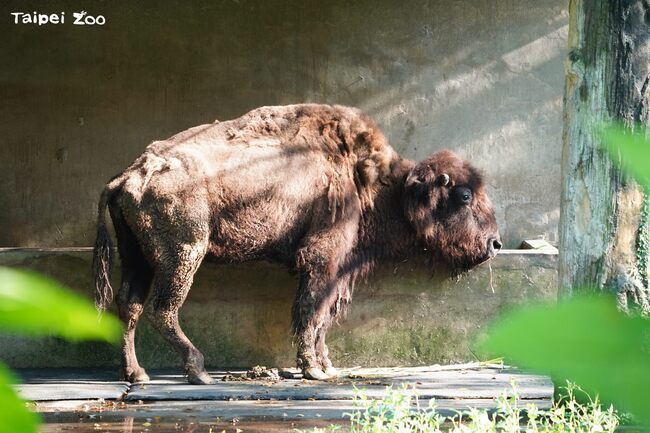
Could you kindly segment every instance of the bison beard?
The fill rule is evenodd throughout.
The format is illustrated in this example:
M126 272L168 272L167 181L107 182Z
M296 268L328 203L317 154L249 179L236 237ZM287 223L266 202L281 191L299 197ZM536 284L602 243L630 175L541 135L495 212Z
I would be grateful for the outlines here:
M194 274L204 258L223 264L260 260L283 263L298 274L299 283L292 311L293 329L298 346L297 363L307 378L324 379L337 375L328 356L325 340L328 329L350 303L355 282L379 263L426 253L457 273L492 258L501 247L493 210L477 170L448 150L439 152L417 164L398 157L374 122L357 109L339 106L307 104L258 108L237 119L194 127L164 141L154 142L130 166L107 184L100 198L94 261L97 307L105 310L114 297L109 279L113 252L104 217L107 206L116 232L117 245L122 264L122 281L117 296L118 313L125 326L122 348L121 378L133 382L149 380L145 370L139 366L134 349L134 335L139 317L144 311L154 326L182 356L189 383L212 383L201 354L179 327L178 312L190 289Z

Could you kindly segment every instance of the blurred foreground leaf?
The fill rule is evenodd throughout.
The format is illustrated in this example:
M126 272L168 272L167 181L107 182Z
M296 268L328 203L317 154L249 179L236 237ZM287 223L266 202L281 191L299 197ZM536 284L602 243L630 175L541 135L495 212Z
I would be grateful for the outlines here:
M642 422L650 425L650 323L644 318L627 316L617 311L615 300L607 297L594 298L576 298L561 302L527 307L502 315L499 320L490 326L487 339L480 344L480 350L490 355L505 355L507 362L550 375L557 381L569 380L577 383L588 391L598 393L602 398L630 411Z
M0 332L7 331L31 335L56 335L70 340L95 339L113 342L118 341L121 331L121 323L113 316L106 314L99 321L98 314L93 305L84 298L67 289L52 279L30 272L0 267Z
M603 145L610 155L612 161L631 176L648 191L650 191L650 141L646 136L646 130L641 127L637 127L634 131L619 124L609 124L603 126L599 132Z
M36 433L39 420L38 415L28 410L25 405L25 402L21 400L11 386L15 381L13 377L7 369L0 364L0 433Z
M108 313L99 320L97 312L92 304L82 297L72 292L53 280L35 273L0 267L0 330L31 335L56 335L70 340L95 339L113 342L118 340L121 332L121 323ZM38 427L39 417L27 409L25 402L20 399L11 385L16 382L8 370L0 364L0 433L35 433Z

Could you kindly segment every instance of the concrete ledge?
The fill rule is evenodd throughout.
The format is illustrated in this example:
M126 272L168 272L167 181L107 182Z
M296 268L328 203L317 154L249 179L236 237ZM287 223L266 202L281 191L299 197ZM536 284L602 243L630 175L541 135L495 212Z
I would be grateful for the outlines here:
M485 264L454 281L433 276L422 260L415 259L390 268L383 267L365 283L358 286L348 317L332 329L328 338L332 360L340 366L420 365L474 361L470 348L472 340L479 336L484 326L500 312L515 305L543 299L555 299L557 292L557 255L533 250L506 250L490 263L491 269ZM264 263L222 266L205 263L198 272L191 292L181 312L182 325L186 333L205 355L207 365L218 367L246 367L254 365L293 366L295 353L290 334L290 312L297 281L281 267ZM29 339L17 336L0 335L0 359L13 367L116 367L119 362L118 348L102 343L71 344L56 338ZM1 248L0 266L27 268L47 274L92 299L91 268L91 248L28 249L24 248ZM140 362L146 368L175 367L181 365L177 355L143 320L138 330L137 347ZM119 265L113 275L114 285L119 285Z
M56 383L42 384L26 384L18 385L19 394L23 399L31 401L79 400L99 399L114 400L121 399L129 389L130 385L124 382L106 383L89 382L85 383L74 383L60 384Z

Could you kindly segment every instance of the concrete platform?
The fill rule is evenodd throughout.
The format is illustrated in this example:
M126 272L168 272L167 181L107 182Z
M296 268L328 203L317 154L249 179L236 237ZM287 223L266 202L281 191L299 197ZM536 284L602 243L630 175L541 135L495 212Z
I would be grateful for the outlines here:
M360 391L370 399L378 399L385 395L387 385L396 388L406 386L414 388L419 395L421 406L427 407L432 399L441 413L448 414L471 407L492 409L496 407L496 398L505 393L513 395L512 383L516 384L519 401L522 405L533 403L542 408L550 407L554 389L550 378L526 374L509 368L483 368L477 364L466 364L458 366L432 366L428 367L356 369L341 370L341 378L323 382L310 381L301 379L228 381L220 381L226 374L238 372L210 371L219 382L208 386L195 386L187 384L182 376L168 371L153 371L150 384L134 384L107 380L113 372L108 370L38 369L18 370L25 383L16 386L22 397L35 402L36 411L47 413L101 413L102 419L119 419L130 416L142 418L191 416L208 419L274 418L285 419L342 419L359 405L352 400Z

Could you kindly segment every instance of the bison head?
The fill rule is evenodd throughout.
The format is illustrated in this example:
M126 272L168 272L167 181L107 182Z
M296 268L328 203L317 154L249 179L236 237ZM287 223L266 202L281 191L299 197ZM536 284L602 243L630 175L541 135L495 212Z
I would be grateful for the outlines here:
M494 257L502 246L492 205L485 191L481 175L475 168L452 152L446 150L437 153L416 165L405 178L404 191L404 207L406 217L413 226L419 239L435 258L446 263L455 272L462 272Z

